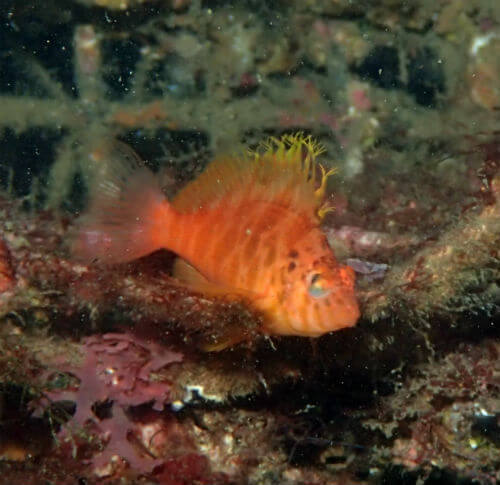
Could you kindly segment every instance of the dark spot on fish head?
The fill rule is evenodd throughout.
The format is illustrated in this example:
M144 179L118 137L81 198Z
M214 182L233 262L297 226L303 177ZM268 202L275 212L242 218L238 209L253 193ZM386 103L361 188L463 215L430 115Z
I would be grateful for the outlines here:
M294 259L298 258L299 254L296 249L295 251L294 249L290 251L288 256L293 259Z
M296 267L296 263L293 261L289 263L288 268L288 272L292 272Z

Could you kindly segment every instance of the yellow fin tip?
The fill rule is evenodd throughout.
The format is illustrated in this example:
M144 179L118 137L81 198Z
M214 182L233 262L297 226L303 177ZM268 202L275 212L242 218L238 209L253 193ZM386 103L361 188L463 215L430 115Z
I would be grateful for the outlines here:
M318 209L317 214L320 220L323 220L327 214L335 211L335 208L332 206L328 204L324 204Z
M328 178L333 175L338 171L336 167L334 167L326 171L323 165L319 163L319 165L321 172L321 180L319 188L315 191L315 195L317 200L321 201L324 198L326 190Z
M290 157L293 157L300 149L305 148L306 150L306 157L308 156L314 159L318 156L326 151L323 145L315 140L311 135L304 135L304 133L299 131L299 132L292 134L285 134L278 138L278 137L271 136L266 140L260 143L260 148L264 155L269 154L275 154L279 156L284 156L285 154ZM249 152L258 158L261 156L258 152Z

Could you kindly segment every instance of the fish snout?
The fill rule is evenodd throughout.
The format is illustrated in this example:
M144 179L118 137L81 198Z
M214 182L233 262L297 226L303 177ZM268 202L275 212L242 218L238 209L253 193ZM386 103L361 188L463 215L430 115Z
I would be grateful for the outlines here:
M334 302L334 317L339 328L351 327L355 325L360 316L360 311L354 288L355 284L355 271L349 266L340 266L338 270L336 281L332 293L332 299Z
M354 326L357 322L360 316L360 311L358 302L354 293L354 291L345 291L344 287L343 289L333 293L332 298L333 296L335 302L332 309L330 318L334 324L334 328L331 330L337 330Z

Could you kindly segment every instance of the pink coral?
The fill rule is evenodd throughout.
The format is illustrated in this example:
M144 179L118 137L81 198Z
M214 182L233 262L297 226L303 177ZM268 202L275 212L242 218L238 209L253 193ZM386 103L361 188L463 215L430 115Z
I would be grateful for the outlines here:
M84 346L86 353L84 363L79 367L72 366L62 370L74 374L80 381L79 388L61 391L51 391L46 395L55 400L68 400L76 402L76 411L70 422L82 427L94 424L100 437L106 444L104 451L92 459L94 466L100 468L110 463L111 459L116 456L127 461L132 468L139 471L150 471L154 465L161 462L141 455L131 439L135 426L130 416L130 407L152 402L153 411L161 411L169 400L170 382L152 379L150 374L164 367L182 360L182 354L173 351L154 342L150 342L128 334L109 333L102 335L95 335L85 339ZM99 417L95 407L108 401L112 401L111 416ZM66 428L61 433L66 435Z

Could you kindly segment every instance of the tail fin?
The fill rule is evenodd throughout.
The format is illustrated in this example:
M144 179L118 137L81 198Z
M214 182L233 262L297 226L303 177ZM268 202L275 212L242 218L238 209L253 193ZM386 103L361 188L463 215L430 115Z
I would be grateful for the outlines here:
M170 207L163 194L157 178L150 170L146 168L132 149L120 142L114 142L93 151L91 163L95 163L95 169L97 174L95 187L90 187L90 204L87 213L82 216L78 224L77 233L72 241L71 251L74 258L87 263L94 261L106 263L115 263L129 261L148 254L161 247L158 231L164 217L168 214Z

